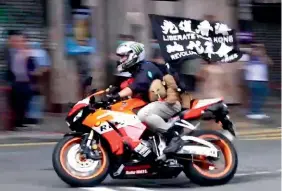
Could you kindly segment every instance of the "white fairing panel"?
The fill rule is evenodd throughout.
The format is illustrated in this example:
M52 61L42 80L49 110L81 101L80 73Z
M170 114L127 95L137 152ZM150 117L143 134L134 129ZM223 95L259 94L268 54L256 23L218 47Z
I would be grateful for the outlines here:
M140 124L141 122L137 116L138 115L132 114L127 114L122 112L112 111L106 111L108 112L96 118L99 119L100 119L109 115L113 116L113 120L111 120L111 122L116 123L118 123L117 127L122 126L126 126L131 125Z
M113 118L110 122L114 124L116 124L116 128L124 128L128 136L134 139L139 139L139 137L146 128L146 127L139 119L136 114L128 114L120 112L112 111L107 111L106 113L96 118L99 119L100 119L109 115L113 117ZM94 127L94 130L100 134L103 134L108 132L113 131L113 130L109 124L105 122L106 123L102 123L99 127Z
M84 99L77 102L75 105L82 104L87 104L88 105L90 101L90 97L88 97Z
M223 100L222 98L216 98L212 99L203 99L198 101L198 102L193 109L195 109L200 108L205 106L214 104L219 102Z
M183 154L200 155L209 156L217 158L218 156L218 151L216 147L211 143L202 139L196 137L190 136L181 136L182 140L187 141L192 140L190 141L196 142L202 144L202 146L200 145L186 145L181 148L182 149L177 152L179 154Z

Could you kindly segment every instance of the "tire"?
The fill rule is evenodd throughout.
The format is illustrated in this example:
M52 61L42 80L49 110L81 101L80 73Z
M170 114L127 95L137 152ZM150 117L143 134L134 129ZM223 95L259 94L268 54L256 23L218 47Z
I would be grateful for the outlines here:
M81 137L75 137L71 136L69 137L65 137L58 142L54 149L52 157L52 161L54 169L57 174L62 180L68 184L73 187L88 187L97 185L101 183L106 177L108 173L110 163L108 154L106 150L100 145L98 146L100 151L102 152L102 168L99 168L98 172L95 173L91 175L86 176L81 176L73 174L66 166L66 164L70 165L69 161L66 160L67 156L63 156L67 153L69 153L68 148L72 148L71 146L81 142ZM65 151L67 150L68 152Z
M199 130L191 133L189 136L199 137L214 138L220 139L220 144L223 144L226 150L223 152L224 158L228 157L227 166L225 166L223 171L217 174L212 174L208 172L210 171L205 171L198 166L193 161L189 161L184 163L184 172L185 174L192 182L201 186L209 186L220 185L228 183L234 176L237 170L238 162L237 152L233 145L225 136L220 133L216 131L208 130ZM212 143L218 146L219 143Z

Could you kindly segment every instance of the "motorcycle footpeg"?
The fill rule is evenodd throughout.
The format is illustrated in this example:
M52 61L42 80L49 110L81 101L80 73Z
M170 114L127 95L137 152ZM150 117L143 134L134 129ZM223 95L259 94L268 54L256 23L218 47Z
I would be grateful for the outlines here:
M175 160L173 159L169 159L165 161L166 165L167 166L171 168L179 168L184 167L180 164L177 164L179 163Z

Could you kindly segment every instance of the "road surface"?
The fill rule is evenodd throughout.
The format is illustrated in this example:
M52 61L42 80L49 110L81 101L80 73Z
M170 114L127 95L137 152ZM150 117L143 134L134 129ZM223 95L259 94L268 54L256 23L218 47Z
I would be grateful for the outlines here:
M51 161L52 151L54 147L54 143L36 143L4 144L0 144L0 182L1 190L6 191L47 191L65 191L69 190L92 191L149 191L168 190L183 191L192 190L203 191L207 190L212 191L230 191L247 190L264 191L269 188L272 191L281 190L281 143L279 139L255 139L253 136L253 139L245 140L237 140L235 144L238 151L239 159L239 165L237 173L233 180L228 185L213 187L199 187L189 182L184 175L180 175L177 179L167 180L112 180L108 177L102 186L94 188L71 188L59 179L53 170Z

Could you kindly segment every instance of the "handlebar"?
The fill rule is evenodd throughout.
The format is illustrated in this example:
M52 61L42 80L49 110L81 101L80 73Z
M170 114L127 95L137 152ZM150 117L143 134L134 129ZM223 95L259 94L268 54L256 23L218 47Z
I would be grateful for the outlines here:
M90 104L89 106L94 109L105 108L105 109L109 109L111 104L114 103L115 103L115 101L111 102L107 101L109 100L106 101L102 99L103 100L97 101L95 100L95 96L101 95L106 93L108 92L107 88L106 90L101 90L89 96L90 98Z
M109 101L110 100L105 101L107 100L103 100L97 101L96 102L94 99L92 104L90 100L89 108L90 107L94 109L98 109L102 108L107 109L111 109L111 105L119 101L116 101L118 100ZM130 97L125 97L127 98L121 99L123 100L127 99ZM120 99L119 102L120 101L121 101Z
M106 93L106 90L101 90L99 91L94 93L90 95L90 97L100 95Z
M110 89L115 87L111 86L110 87L104 90L101 90L91 94L90 97L93 96L101 95L102 94L107 93L111 91L112 90Z
M110 102L107 100L106 102L105 100L97 101L95 100L95 96L97 96L111 92L112 89L116 90L114 86L110 86L110 87L104 90L101 90L91 94L91 95L87 96L90 98L90 104L89 106L94 109L98 109L101 108L110 109L110 106L117 101L114 100Z

